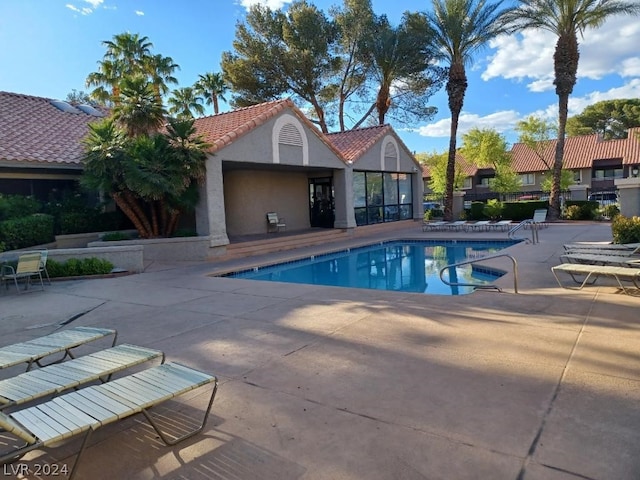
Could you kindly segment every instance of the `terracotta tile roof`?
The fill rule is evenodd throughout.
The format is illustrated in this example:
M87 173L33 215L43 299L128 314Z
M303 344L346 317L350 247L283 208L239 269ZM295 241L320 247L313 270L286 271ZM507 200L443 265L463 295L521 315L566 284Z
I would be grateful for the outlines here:
M341 159L341 155L313 123L309 121L290 99L284 99L259 104L211 116L196 119L195 126L198 133L202 135L207 142L213 145L210 151L214 152L234 142L244 135L287 109L291 110L298 118L302 122L317 135L319 139Z
M82 138L88 133L88 124L100 118L80 111L76 113L63 112L51 104L51 99L7 92L0 92L0 162L6 165L43 164L61 164L61 166L80 166L83 153Z
M593 161L607 159L621 159L623 164L640 164L640 140L638 136L640 132L640 127L629 129L628 138L624 139L602 140L597 134L574 137L568 137L565 142L564 158L563 163L565 169L572 169L591 168ZM546 171L547 167L534 151L521 143L517 143L512 147L513 163L515 171L521 173L527 172ZM550 166L553 162L557 140L546 142L545 148L541 152Z
M354 162L359 158L379 140L385 135L391 131L390 125L380 125L341 132L331 133L327 135L329 142L333 144L337 150L341 153L345 160Z

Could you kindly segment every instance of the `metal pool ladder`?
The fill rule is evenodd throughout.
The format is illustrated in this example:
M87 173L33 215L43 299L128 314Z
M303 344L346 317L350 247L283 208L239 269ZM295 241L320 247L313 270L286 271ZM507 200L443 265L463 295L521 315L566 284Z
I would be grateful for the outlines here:
M522 240L529 241L528 239L515 237L514 235L517 231L530 225L532 234L531 243L535 244L539 242L538 233L538 223L531 219L527 219L522 221L518 224L511 228L508 233L508 238L515 240Z
M458 283L451 283L443 278L443 274L446 270L460 266L481 262L502 257L507 257L512 261L513 267L514 289L514 293L518 294L518 282L517 263L515 258L508 254L504 253L495 255L473 259L455 263L442 268L439 273L440 279L445 285L453 286L474 287L474 289L494 289L500 292L503 292L501 288L494 284L464 283L456 282Z

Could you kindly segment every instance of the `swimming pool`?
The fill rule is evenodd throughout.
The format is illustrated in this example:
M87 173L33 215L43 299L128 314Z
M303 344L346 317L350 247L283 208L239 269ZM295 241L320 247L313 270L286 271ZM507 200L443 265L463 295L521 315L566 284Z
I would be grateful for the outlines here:
M466 286L450 286L440 281L439 271L448 265L474 258L484 257L519 242L510 240L501 241L411 240L399 240L309 257L304 259L230 273L223 276L256 280L369 289L447 295L458 295L471 293L475 288ZM504 273L478 265L466 265L449 269L443 276L452 283L491 283Z

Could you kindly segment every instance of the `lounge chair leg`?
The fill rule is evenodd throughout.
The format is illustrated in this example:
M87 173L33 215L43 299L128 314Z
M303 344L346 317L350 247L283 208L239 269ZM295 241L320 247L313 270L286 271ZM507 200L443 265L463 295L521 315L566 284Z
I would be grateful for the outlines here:
M163 433L146 409L143 409L142 412L156 432L167 446L172 446L201 432L205 427L214 401L218 386L217 378L213 386L212 394L201 425L196 429L172 440Z
M69 475L68 480L72 480L75 476L79 462L80 462L80 458L86 447L88 443L89 438L93 430L92 428L89 428L84 438L80 449L76 457L76 459L70 471Z

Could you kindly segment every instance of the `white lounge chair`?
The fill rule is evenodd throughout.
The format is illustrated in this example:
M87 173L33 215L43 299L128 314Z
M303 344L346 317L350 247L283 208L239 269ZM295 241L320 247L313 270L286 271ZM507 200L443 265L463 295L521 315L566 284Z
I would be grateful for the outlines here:
M640 256L633 257L622 255L604 255L589 253L585 253L581 251L573 251L559 256L562 262L569 263L575 263L597 265L607 265L622 266L640 268Z
M72 388L76 388L95 381L108 381L112 375L148 361L160 358L164 364L164 354L160 351L126 344L122 344L117 346L64 362L29 371L0 381L0 410L19 405L50 395L57 395Z
M569 274L574 282L580 286L574 289L580 290L587 284L592 285L601 276L611 277L615 279L620 289L625 293L631 295L629 288L623 285L623 281L631 282L637 289L640 289L640 268L632 268L616 266L603 265L594 265L566 263L552 267L551 269L560 287L570 289L572 288L563 284L558 277L558 272L563 272ZM584 280L580 281L577 277L584 276Z
M28 372L35 365L42 367L41 360L46 357L60 353L64 354L62 358L52 363L59 363L68 357L75 358L71 350L77 347L102 338L113 335L113 342L111 346L115 346L117 338L117 331L112 329L78 326L24 342L10 345L0 348L0 369L6 368L26 363Z
M487 225L488 229L492 229L496 230L507 231L512 224L512 220L501 220L499 221L494 223L490 223Z
M466 230L480 231L487 230L489 225L491 222L488 220L484 220L480 221L477 221L473 223L468 223L462 227Z
M467 224L468 223L464 220L460 220L456 221L450 222L445 222L445 224L441 226L444 229L459 231L463 230Z
M609 243L587 242L579 242L577 243L572 243L563 245L565 250L579 250L618 251L629 251L635 253L640 253L640 243L617 244Z
M59 442L83 434L83 441L73 466L70 470L69 479L74 478L80 460L92 432L101 427L139 413L144 415L165 444L173 445L200 432L205 428L209 413L217 391L218 378L176 363L167 363L104 384L91 386L60 396L41 404L7 414L0 412L0 427L26 443L17 449L10 448L0 456L0 464L15 461L28 452L45 447L50 447ZM149 413L149 409L171 399L209 384L213 384L212 393L201 425L176 438L169 438L159 427Z
M422 228L423 232L426 231L431 231L440 230L444 225L448 224L448 222L442 221L430 221L428 222L423 222Z

